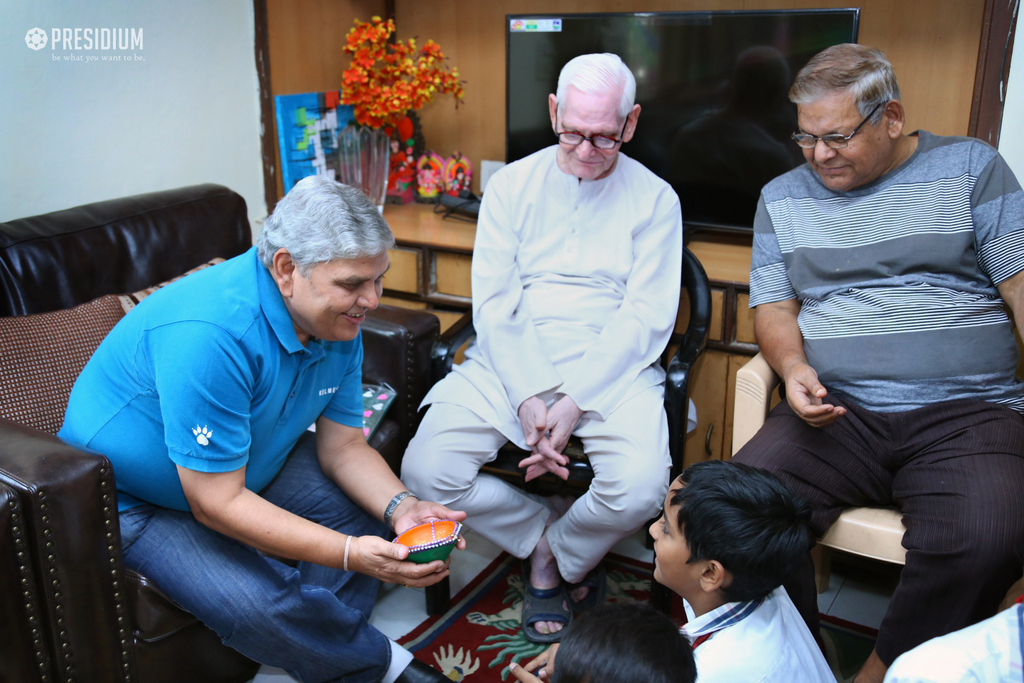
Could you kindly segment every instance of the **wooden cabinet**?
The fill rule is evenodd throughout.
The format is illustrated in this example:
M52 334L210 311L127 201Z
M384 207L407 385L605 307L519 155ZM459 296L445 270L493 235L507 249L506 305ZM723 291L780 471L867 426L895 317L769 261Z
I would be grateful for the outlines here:
M742 235L697 234L686 245L700 260L709 278L712 290L712 317L707 350L698 361L691 380L690 395L697 409L698 423L696 430L687 434L685 460L686 465L710 459L729 459L731 455L733 411L735 392L736 371L757 352L753 323L753 311L749 309L749 278L751 237Z
M690 397L694 402L697 413L697 424L696 429L688 433L685 442L684 466L710 459L722 459L724 455L729 452L724 446L725 414L730 355L719 351L707 350L696 362L690 381Z
M459 297L471 300L471 255L439 251L434 253L433 271L434 275L434 291L439 294L452 297Z
M730 353L709 349L698 360L691 379L690 397L694 402L697 412L697 428L686 436L684 466L711 459L730 460L732 451L732 429L735 398L736 372L750 359L748 355Z
M421 255L418 250L401 248L392 248L388 252L390 267L384 278L384 285L386 289L409 294L417 294L419 289L418 281L421 268L419 261Z
M386 205L384 215L396 238L396 247L389 250L390 268L384 278L384 303L407 307L428 309L438 315L443 331L471 308L471 279L470 272L476 224L472 222L445 220L433 212L433 204Z

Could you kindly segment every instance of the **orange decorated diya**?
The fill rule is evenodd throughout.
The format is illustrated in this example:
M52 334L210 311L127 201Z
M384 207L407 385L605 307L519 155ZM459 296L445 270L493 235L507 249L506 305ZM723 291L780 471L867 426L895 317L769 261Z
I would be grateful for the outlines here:
M460 539L461 523L451 520L437 520L415 526L398 535L393 542L407 546L410 550L407 560L419 564L429 563L435 560L446 560Z

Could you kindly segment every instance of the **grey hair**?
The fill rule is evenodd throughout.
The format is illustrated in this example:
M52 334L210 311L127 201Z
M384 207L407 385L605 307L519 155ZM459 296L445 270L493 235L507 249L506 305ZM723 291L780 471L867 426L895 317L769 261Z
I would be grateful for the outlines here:
M300 180L277 205L265 222L256 240L257 254L264 265L271 270L274 255L281 247L288 251L303 277L307 277L315 265L339 259L355 259L379 256L395 244L393 234L379 211L363 192L320 175L313 175Z
M875 125L881 120L883 106L891 101L900 99L900 89L892 67L885 54L878 49L851 43L833 45L815 55L798 73L789 92L789 99L796 104L808 104L836 92L847 91L853 95L860 116L865 117L878 106L870 122Z
M618 91L622 93L617 113L621 119L625 119L633 108L636 90L636 82L633 74L618 55L610 53L595 53L577 56L564 65L559 76L556 94L559 115L563 112L567 88L571 86L587 94L599 94Z

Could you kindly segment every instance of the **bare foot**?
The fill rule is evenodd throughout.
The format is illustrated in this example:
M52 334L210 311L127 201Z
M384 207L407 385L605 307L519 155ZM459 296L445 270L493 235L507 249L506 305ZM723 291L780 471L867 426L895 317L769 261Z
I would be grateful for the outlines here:
M528 580L531 586L538 589L549 589L558 587L561 583L561 578L558 572L557 565L546 536L542 536L530 558L531 571ZM534 627L540 634L548 634L557 632L564 628L565 624L557 621L543 621L534 623Z

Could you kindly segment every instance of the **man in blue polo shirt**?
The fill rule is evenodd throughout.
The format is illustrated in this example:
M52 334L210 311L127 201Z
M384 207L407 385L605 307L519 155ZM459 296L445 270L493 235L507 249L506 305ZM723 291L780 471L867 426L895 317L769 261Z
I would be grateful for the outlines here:
M380 580L425 587L442 579L449 570L440 560L423 566L404 561L409 551L380 537L434 519L465 519L465 514L414 498L365 440L362 429L360 325L366 312L376 307L394 238L378 211L360 192L319 176L301 180L269 216L253 250L173 283L144 300L104 340L74 385L60 437L108 456L115 470L125 565L151 577L169 596L217 632L225 643L257 661L282 668L301 681L446 681L367 623ZM315 436L306 429L315 422Z

